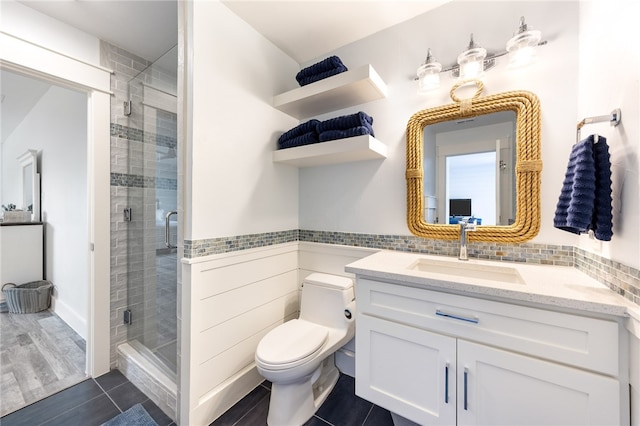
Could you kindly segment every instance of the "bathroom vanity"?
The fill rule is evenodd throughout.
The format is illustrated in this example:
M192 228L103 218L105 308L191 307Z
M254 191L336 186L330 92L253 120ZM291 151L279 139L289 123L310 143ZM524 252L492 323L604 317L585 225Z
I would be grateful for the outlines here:
M39 222L13 223L4 222L0 224L0 261L2 266L0 268L0 285L7 283L23 284L30 281L43 280L43 223Z
M487 424L580 424L629 424L629 353L626 323L632 313L639 320L638 307L574 268L472 260L465 262L452 258L383 251L347 265L346 270L356 274L356 298L358 305L356 336L356 394L420 425Z

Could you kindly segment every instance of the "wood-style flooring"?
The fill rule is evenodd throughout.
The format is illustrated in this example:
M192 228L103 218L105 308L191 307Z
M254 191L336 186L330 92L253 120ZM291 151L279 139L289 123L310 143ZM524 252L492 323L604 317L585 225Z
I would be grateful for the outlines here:
M0 314L0 417L5 415L76 384L86 379L85 368L86 357L85 342L81 337L54 313L47 311L30 314L20 314L4 313Z

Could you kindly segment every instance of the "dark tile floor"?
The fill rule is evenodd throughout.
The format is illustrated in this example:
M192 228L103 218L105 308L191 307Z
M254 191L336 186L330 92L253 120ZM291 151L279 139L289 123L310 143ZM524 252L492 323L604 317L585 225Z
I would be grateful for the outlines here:
M355 381L351 376L341 375L335 387L324 403L316 413L304 426L393 426L391 416L388 411L369 402L355 395ZM266 382L257 387L245 397L209 426L261 426L266 425L270 393L270 384Z
M138 403L142 404L159 426L175 426L171 419L164 414L160 409L118 371L114 370L96 379L89 379L67 389L1 418L0 422L1 426L24 425L33 426L37 425L84 426L99 425ZM341 375L337 384L325 402L316 413L304 426L393 426L389 412L355 395L355 380L349 376ZM214 422L210 426L259 426L266 425L270 393L270 383L265 382L256 388Z
M154 420L161 426L175 425L171 419L167 416L150 400L118 371L114 370L96 379L88 379L78 384L39 401L1 418L0 422L1 426L24 425L32 426L39 425L81 426L100 425L136 404L141 403Z

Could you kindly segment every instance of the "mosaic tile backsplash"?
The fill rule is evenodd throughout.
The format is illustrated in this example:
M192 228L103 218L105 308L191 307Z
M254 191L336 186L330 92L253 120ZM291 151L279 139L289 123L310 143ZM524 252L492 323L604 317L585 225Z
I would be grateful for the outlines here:
M193 258L295 241L300 241L390 250L448 256L458 256L459 245L458 241L430 240L412 236L367 234L303 230L288 230L288 231L264 233L194 241L188 240L184 241L184 257ZM509 244L483 243L468 243L468 256L473 258L513 262L574 267L602 283L634 303L640 305L640 270L628 266L602 257L573 246L565 246L531 243Z

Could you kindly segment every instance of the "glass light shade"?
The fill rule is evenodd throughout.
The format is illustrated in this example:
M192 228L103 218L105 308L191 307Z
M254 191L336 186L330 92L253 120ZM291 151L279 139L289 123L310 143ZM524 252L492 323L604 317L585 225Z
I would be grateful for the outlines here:
M484 60L487 55L486 49L479 47L475 47L462 52L458 57L457 61L460 67L460 78L462 79L477 78L484 70Z
M529 30L517 34L508 41L506 45L506 49L509 53L509 67L518 67L526 65L531 62L534 56L534 48L537 46L541 39L541 32L536 30Z
M442 65L437 62L432 62L430 63L426 63L420 66L417 71L418 81L419 86L418 88L418 92L421 93L438 88L440 85L440 78L439 74L442 69Z

